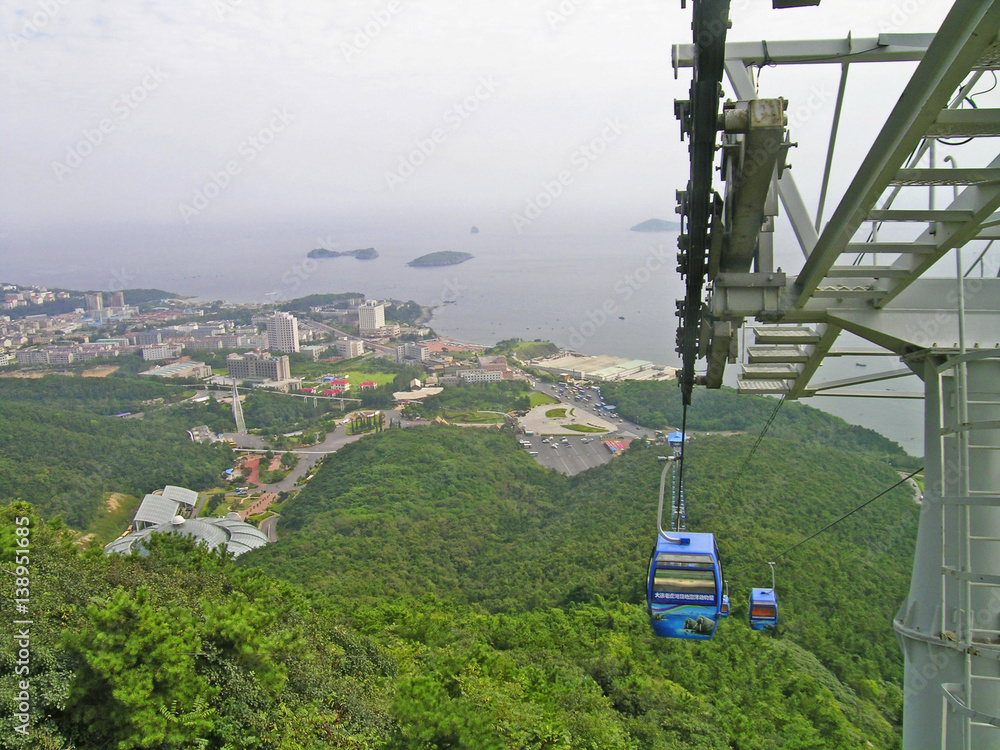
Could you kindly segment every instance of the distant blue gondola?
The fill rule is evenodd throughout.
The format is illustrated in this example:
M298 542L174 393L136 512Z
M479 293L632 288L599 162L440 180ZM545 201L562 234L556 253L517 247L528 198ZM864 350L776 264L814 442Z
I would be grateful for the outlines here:
M650 559L647 586L647 608L652 629L657 636L701 640L708 640L713 636L719 619L723 602L723 579L720 558L713 533L685 533L677 536L659 534Z
M776 594L774 589L752 588L749 601L749 623L752 629L756 630L775 631L778 621L778 611Z

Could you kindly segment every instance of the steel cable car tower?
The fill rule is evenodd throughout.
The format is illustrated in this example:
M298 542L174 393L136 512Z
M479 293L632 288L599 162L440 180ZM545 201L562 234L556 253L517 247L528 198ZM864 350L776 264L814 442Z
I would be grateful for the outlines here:
M925 483L910 591L893 623L905 653L904 750L1000 749L1000 278L969 277L960 253L969 242L1000 239L1000 155L981 157L1000 132L1000 109L967 105L983 72L1000 70L1000 0L956 0L937 34L883 34L875 38L725 44L729 0L693 0L694 44L674 46L673 66L694 68L690 100L675 103L683 137L689 138L691 171L686 190L677 192L682 224L678 256L687 296L678 304L682 391L688 404L693 384L720 387L726 365L740 357L737 335L747 317L759 322L738 376L739 391L797 398L815 395L865 395L845 388L915 374L924 381ZM758 99L749 68L764 65L839 64L841 75L816 218L811 217L785 164L789 143L783 99ZM892 61L919 62L841 201L824 224L823 213L849 65ZM815 373L843 331L858 335L906 366L813 385ZM780 200L804 259L797 273L774 268L773 230ZM941 138L969 139L976 164L940 166L933 145ZM927 272L953 250L957 257L955 278L931 277ZM715 194L705 160L720 152L724 194ZM723 70L738 100L719 107ZM934 205L934 188L955 188L945 206ZM931 193L920 209L911 198L918 189ZM773 0L775 7L817 3ZM694 374L699 359L705 359L704 373Z

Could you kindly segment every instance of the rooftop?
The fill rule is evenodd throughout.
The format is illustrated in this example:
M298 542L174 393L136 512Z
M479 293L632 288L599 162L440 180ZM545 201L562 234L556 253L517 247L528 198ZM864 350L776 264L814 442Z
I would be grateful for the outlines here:
M116 540L105 547L106 554L114 553L148 555L148 551L142 543L152 534L157 533L177 534L191 538L210 549L225 546L226 550L236 556L267 544L268 540L264 533L250 524L241 521L237 513L229 513L224 518L186 519L176 516L166 522L138 531Z

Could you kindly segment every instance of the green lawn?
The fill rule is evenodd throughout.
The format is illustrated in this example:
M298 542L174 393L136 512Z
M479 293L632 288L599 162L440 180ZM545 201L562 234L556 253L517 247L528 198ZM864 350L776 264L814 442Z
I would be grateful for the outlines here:
M567 416L567 408L554 408L546 411L545 416L548 418L561 418Z
M387 373L359 371L350 370L343 373L352 386L356 386L363 382L374 382L381 386L388 383L392 383L396 376L395 374Z
M503 422L505 420L499 414L467 411L455 411L443 410L442 418L451 423L480 424L490 424Z
M112 493L113 499L107 499L104 506L92 523L87 527L86 532L94 534L94 541L103 545L108 543L119 537L127 528L132 516L139 506L141 499L136 497L119 493Z
M542 392L533 392L530 396L530 405L532 408L537 406L555 403L559 403L559 400Z
M305 386L324 386L325 384L321 377L333 375L342 375L350 384L352 389L356 389L362 382L374 382L381 386L388 383L392 383L395 378L395 374L337 369L329 363L322 363L324 366L321 372L309 376L308 380L304 381Z
M586 433L604 433L610 431L602 428L593 427L589 425L576 424L562 426L566 429Z

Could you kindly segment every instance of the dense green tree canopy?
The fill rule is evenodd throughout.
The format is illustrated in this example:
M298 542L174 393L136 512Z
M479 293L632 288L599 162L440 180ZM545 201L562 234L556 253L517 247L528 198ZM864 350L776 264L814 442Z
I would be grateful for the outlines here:
M80 551L60 522L40 519L73 506L78 492L63 489L60 467L74 467L72 479L93 476L92 490L123 484L135 464L159 484L182 484L204 448L186 441L190 455L144 436L150 425L170 425L172 406L133 422L22 401L0 401L0 417L20 436L58 446L59 461L42 462L39 444L2 444L0 486L33 495L38 508L16 501L0 510L0 557L14 565L15 517L31 517L32 696L29 739L14 732L15 660L10 619L0 630L0 748L470 748L661 749L898 748L901 713L901 658L891 630L892 614L905 593L919 509L912 490L904 485L805 545L786 553L794 544L900 479L897 470L882 459L892 446L860 439L838 422L807 414L763 441L747 471L739 473L755 435L700 435L685 448L688 529L716 533L734 606L710 643L658 639L651 634L644 604L645 565L654 536L661 447L640 445L600 467L570 478L543 468L529 458L509 432L436 426L379 431L327 457L307 488L282 507L278 542L232 561L173 537L154 538L149 557L120 557ZM751 631L745 622L747 590L771 579L766 561L776 559L781 620L777 637ZM16 578L2 576L0 596L13 600ZM805 440L798 429L824 436Z

